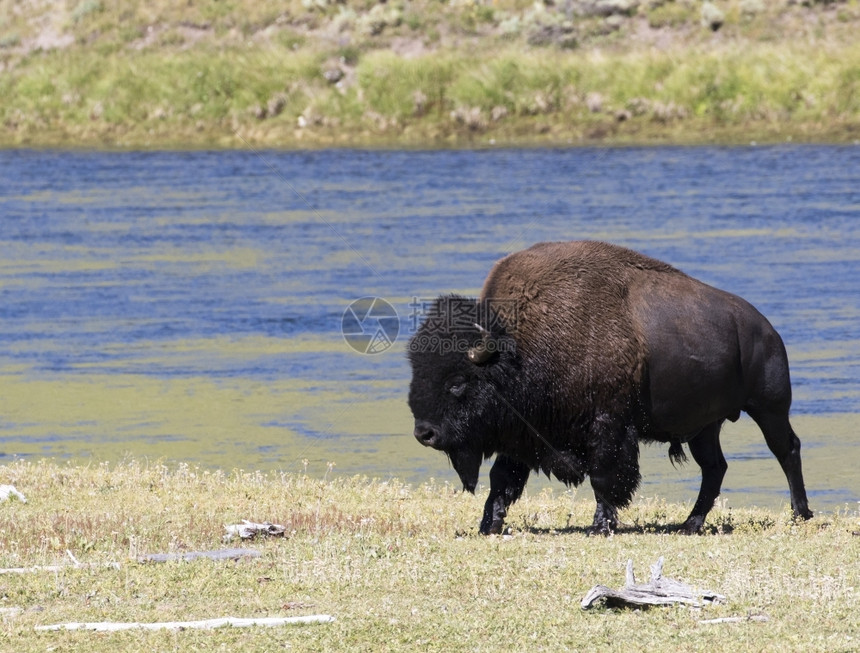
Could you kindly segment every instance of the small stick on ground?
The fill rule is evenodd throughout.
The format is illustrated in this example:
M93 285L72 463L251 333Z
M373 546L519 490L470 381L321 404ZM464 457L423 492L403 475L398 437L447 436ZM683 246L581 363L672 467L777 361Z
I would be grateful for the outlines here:
M142 563L152 562L159 563L178 560L187 561L191 561L200 558L205 558L213 560L238 560L242 558L255 558L261 556L261 552L255 549L235 548L180 553L161 553L149 554L139 557L138 561Z
M735 623L739 623L751 621L758 622L765 622L769 621L769 617L762 615L751 615L744 617L728 617L705 620L700 620L698 624L712 624Z
M308 615L310 616L291 617L239 618L227 617L196 621L144 623L134 622L129 623L119 622L101 622L56 624L34 627L38 631L75 630L87 630L109 632L138 629L150 630L203 629L211 629L226 626L237 627L260 626L277 626L291 624L329 623L334 621L334 617L327 615Z
M67 564L13 568L8 568L0 569L0 575L9 574L19 574L43 572L58 572L75 569L96 568L107 568L120 569L120 563L116 562L106 562L104 563L87 563Z

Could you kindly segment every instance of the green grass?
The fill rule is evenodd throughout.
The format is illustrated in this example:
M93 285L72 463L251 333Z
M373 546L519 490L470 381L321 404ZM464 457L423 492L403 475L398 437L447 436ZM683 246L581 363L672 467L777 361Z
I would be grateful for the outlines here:
M716 36L699 24L698 9L686 0L641 5L638 13L607 18L567 16L555 4L540 10L527 2L397 3L252 3L248 0L183 4L130 2L119 5L84 0L47 15L39 4L29 4L0 22L0 146L240 147L246 144L287 147L336 145L561 144L598 141L617 143L812 140L853 141L860 137L860 46L854 37L860 27L860 5L855 1L840 3L838 13L820 4L810 7L764 4L760 13L744 13L739 0L726 1L726 25ZM41 25L44 34L75 39L72 45L40 51L34 44ZM337 66L344 76L335 86L322 75ZM574 26L571 34L551 31L561 24ZM550 25L534 46L534 29ZM279 111L265 111L274 102Z
M793 524L788 511L732 510L722 501L709 518L705 536L679 536L670 526L682 520L690 507L639 498L620 516L628 526L610 538L589 538L583 533L594 507L587 492L546 491L523 498L509 513L510 535L485 537L475 534L483 497L463 494L446 485L409 486L393 481L337 478L335 470L313 470L297 475L210 471L133 462L88 467L20 462L0 468L0 483L13 483L29 500L0 503L0 568L68 562L67 549L82 562L120 562L120 569L92 567L0 576L0 604L23 611L0 617L0 648L7 650L205 650L240 647L249 650L567 650L735 651L740 650L830 651L855 649L860 633L856 618L859 602L860 517L856 509ZM640 578L647 578L647 567L661 555L665 557L665 575L727 595L727 604L700 610L678 607L643 610L580 610L580 600L594 584L623 585L625 560L632 559ZM142 621L194 620L222 616L253 617L331 613L335 623L314 626L171 632L34 632L37 625L78 621ZM287 526L287 538L251 543L263 556L237 563L202 560L190 563L142 564L135 561L141 553L219 549L224 525L244 518L273 521ZM702 619L765 614L769 621L714 625L699 624Z
M436 54L409 60L383 51L364 54L356 63L355 84L341 92L322 77L326 57L273 44L264 49L226 52L186 51L167 58L148 50L133 58L101 56L93 52L43 54L36 63L0 79L0 121L5 122L4 144L89 144L101 142L122 146L240 145L243 140L256 144L375 142L527 141L531 140L584 141L605 135L618 140L660 140L680 133L693 141L741 134L747 140L764 131L774 136L849 138L860 136L860 44L833 52L764 44L744 51L724 49L681 59L668 52L591 58L577 53L504 51L476 58ZM478 109L484 118L478 128L466 129L451 116L454 111ZM281 113L261 118L259 108L282 96ZM587 105L588 94L599 94L603 101L596 112ZM501 108L505 109L498 121L490 118ZM299 117L312 118L299 127Z
M654 28L677 27L692 22L697 19L696 7L692 3L680 2L668 2L658 4L646 12L647 18L649 26Z

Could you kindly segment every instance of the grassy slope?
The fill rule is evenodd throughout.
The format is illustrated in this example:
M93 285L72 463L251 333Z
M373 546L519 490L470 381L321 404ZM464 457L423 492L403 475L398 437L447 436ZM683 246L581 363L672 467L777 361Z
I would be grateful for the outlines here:
M118 4L89 0L64 3L0 0L4 10L0 24L0 144L139 147L184 146L406 145L483 143L678 142L773 140L855 140L860 137L860 5L857 0L811 5L722 0L725 23L716 33L700 25L701 4L690 0L643 0L635 11L610 17L566 15L563 2L538 7L522 0L440 2L435 0L330 3L320 0L255 3L247 0L176 3L129 0Z
M860 603L860 536L860 515L854 510L794 525L785 513L715 508L705 536L689 538L672 532L668 525L680 521L689 507L639 499L621 515L630 527L610 538L587 538L583 532L593 507L589 498L559 491L525 498L511 510L512 537L481 537L474 534L482 500L439 485L412 487L390 482L235 472L231 474L132 463L87 468L44 463L18 463L0 468L0 483L14 483L29 501L0 503L0 568L67 562L67 548L82 562L119 561L121 570L94 568L0 576L1 606L23 608L17 616L0 616L0 649L22 651L63 650L211 650L222 647L256 650L587 650L736 651L741 650L824 651L856 649L860 632L856 616ZM579 601L593 585L623 586L625 560L632 558L640 578L646 578L648 564L665 555L665 575L726 594L728 603L701 611L678 607L640 611L580 610ZM156 621L201 619L219 616L258 617L332 613L338 620L331 625L203 631L101 634L82 632L34 633L33 626L72 621ZM133 561L142 553L220 548L222 525L243 519L270 520L286 525L289 538L253 543L264 555L256 560L231 563L196 562L143 565ZM714 625L699 624L699 619L766 614L770 621Z

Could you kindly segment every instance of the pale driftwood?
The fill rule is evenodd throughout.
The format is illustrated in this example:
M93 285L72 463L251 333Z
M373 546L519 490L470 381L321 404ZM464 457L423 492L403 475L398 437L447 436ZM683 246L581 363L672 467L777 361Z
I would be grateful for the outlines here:
M60 565L38 566L23 568L14 568L0 569L0 574L11 574L16 573L20 574L38 572L42 571L57 572L68 569L80 568L107 567L118 569L120 568L119 563L112 562L106 563L81 563L68 548L65 552L72 562L72 565Z
M739 623L751 621L756 622L765 622L769 621L769 617L762 615L751 615L744 617L728 617L705 620L700 620L698 624L712 624L735 623Z
M661 576L664 560L662 556L651 568L651 580L645 584L637 584L634 576L632 560L628 560L626 570L626 586L616 591L602 585L597 585L588 592L581 602L581 608L587 609L593 606L598 600L604 599L608 605L637 606L669 605L680 603L702 608L706 603L718 603L726 601L724 597L710 590L698 590L678 581Z
M175 560L190 561L200 558L215 560L238 560L242 558L255 558L261 556L261 552L255 549L237 548L229 548L216 550L180 553L158 553L141 556L136 560L141 563L146 563L150 562L161 563ZM66 564L0 569L0 575L7 574L21 574L43 572L59 572L74 569L97 568L105 568L120 569L121 565L117 562L91 563L80 563L72 553L67 550L68 557L72 560L72 564Z
M105 562L103 563L86 563L37 566L17 568L10 568L0 569L0 575L7 574L21 574L43 572L58 572L75 569L98 568L107 568L120 569L120 564L116 562Z
M27 501L24 495L17 490L13 485L0 485L0 501L4 501L13 497L19 500L24 503L28 502Z
M190 561L201 558L216 560L238 560L242 558L255 558L261 556L261 552L255 549L235 548L192 552L180 553L163 553L149 554L139 557L138 561L143 563L150 562L160 563L177 560Z
M236 627L265 626L269 627L296 624L329 623L335 620L333 616L327 615L309 615L311 616L285 617L243 618L227 617L196 621L143 623L137 622L101 622L56 624L34 627L39 631L76 630L109 631L109 632L138 629L150 630L211 629L227 626Z
M237 536L241 539L251 539L258 535L273 536L283 536L286 530L284 526L267 522L257 523L247 520L242 520L241 524L225 525L227 533L224 537L224 541L230 541L233 537Z

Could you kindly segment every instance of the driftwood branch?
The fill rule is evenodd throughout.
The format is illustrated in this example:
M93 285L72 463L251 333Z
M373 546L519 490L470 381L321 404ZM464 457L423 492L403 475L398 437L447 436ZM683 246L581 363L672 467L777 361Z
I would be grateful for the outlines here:
M223 538L225 542L230 540L237 536L241 539L251 539L258 535L273 536L284 536L285 531L285 527L281 525L268 522L257 523L247 520L242 520L241 524L225 525L227 533Z
M704 620L700 620L698 624L718 624L731 623L754 622L765 622L769 621L769 617L762 615L751 615L744 617L727 617Z
M0 569L0 575L7 574L21 574L43 572L59 572L74 569L99 568L105 568L120 569L120 564L116 562L107 562L103 563L88 563L66 564L39 566L16 568L8 568Z
M335 620L333 616L327 615L309 615L311 616L289 617L244 618L227 617L196 621L143 623L135 622L126 623L122 622L109 622L71 623L36 626L34 630L43 631L72 630L113 631L140 629L148 630L181 629L212 629L225 626L238 627L261 626L276 626L292 624L330 623Z
M628 560L626 570L626 585L622 589L614 590L602 585L597 585L588 592L581 602L581 607L586 610L603 598L609 606L641 606L668 605L680 603L702 608L706 603L719 603L725 601L725 597L709 590L698 590L676 580L664 577L662 573L664 560L662 556L651 568L651 580L644 584L637 584L634 574L632 560Z
M261 556L261 552L255 549L233 548L224 549L181 553L158 553L145 555L138 558L139 562L144 563L151 562L160 563L177 560L190 561L202 558L214 560L238 560L242 558L255 558Z
M162 563L175 560L190 561L202 558L214 560L231 560L235 561L244 558L256 558L262 555L260 551L254 549L240 548L228 548L215 550L180 553L162 553L146 554L136 559L140 563ZM80 563L71 551L66 551L73 564L64 564L0 569L0 575L9 574L21 574L43 572L60 572L73 569L102 568L120 569L121 565L117 562L89 563Z

